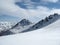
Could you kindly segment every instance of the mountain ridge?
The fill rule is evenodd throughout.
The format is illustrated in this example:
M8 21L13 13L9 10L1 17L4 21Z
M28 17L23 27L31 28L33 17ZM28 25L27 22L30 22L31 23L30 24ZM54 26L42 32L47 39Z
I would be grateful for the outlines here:
M56 13L45 18L45 19L40 20L40 21L34 24L32 22L31 25L28 25L27 26L25 25L25 26L21 26L21 24L19 23L23 21L22 20L16 24L15 27L12 28L8 30L6 32L4 32L3 36L6 33L6 35L9 35L9 34L7 34L8 32L10 32L10 34L16 34L16 33L24 33L24 32L32 31L37 29L40 29L49 25L58 20L58 19L60 19L60 15ZM23 20L26 20L26 19L23 19ZM25 22L25 21L24 21ZM29 23L30 23L30 22ZM7 32L7 33L6 32Z
M51 24L59 19L60 19L60 15L56 13L53 15L49 15L51 16L44 18L46 19L42 19L42 20L38 22L34 25L28 29L24 30L25 31L21 31L23 32L21 33L26 32L38 29L42 28Z

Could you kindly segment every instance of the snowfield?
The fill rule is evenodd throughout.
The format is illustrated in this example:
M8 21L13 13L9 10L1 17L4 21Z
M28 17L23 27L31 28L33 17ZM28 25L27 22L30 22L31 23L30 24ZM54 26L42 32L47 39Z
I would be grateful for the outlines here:
M60 21L60 20L57 20L57 21L41 29L39 29L37 30L24 33L12 35L4 36L0 37L0 45L60 45L60 23L59 25Z

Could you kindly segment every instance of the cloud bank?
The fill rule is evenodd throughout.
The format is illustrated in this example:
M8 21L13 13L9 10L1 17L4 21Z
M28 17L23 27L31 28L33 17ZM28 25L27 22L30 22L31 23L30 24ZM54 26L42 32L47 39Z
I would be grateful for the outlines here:
M31 9L34 8L35 2L33 2L30 0L25 1L27 0L0 0L0 16L1 14L4 15L2 14L15 16L22 18L20 19L26 18L34 22L37 21L38 21L43 18L51 14L55 13L59 13L60 11L60 9L53 8L49 9L48 7L44 6L41 5L36 7L36 9ZM27 5L28 9L24 9L15 4L17 2L24 2L25 5ZM55 3L59 1L60 0L40 0L46 2L51 2Z

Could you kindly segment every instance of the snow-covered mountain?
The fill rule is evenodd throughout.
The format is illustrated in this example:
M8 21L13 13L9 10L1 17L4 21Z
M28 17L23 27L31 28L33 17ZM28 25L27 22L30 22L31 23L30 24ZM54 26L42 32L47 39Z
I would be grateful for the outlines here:
M14 22L0 22L0 32L3 31L5 31L13 27L15 24Z
M60 19L51 24L43 28L35 30L36 31L33 31L25 33L17 34L13 35L5 36L0 37L0 45L60 45Z
M16 25L11 28L14 28L20 26L25 27L23 26L27 26L31 24L32 24L29 20L23 19L21 21L16 24Z
M15 25L14 25L10 28L5 31L2 31L0 34L2 35L6 35L15 33L19 33L24 30L29 28L33 23L26 19L22 19L22 20Z
M32 24L32 22L30 22L30 21L26 19L23 19L19 22L9 30L14 33L19 33L24 30L29 28Z
M4 32L13 27L20 19L21 18L9 15L0 15L0 35L3 34L1 32Z
M51 15L47 17L44 19L43 19L31 27L30 28L23 31L21 32L26 32L38 29L42 28L49 25L49 24L53 23L59 19L60 19L60 15L56 13L53 15Z
M60 19L60 15L55 13L55 14L49 16L44 19L43 19L36 23L35 24L30 22L29 20L24 19L19 22L10 29L8 29L8 30L4 32L4 31L1 33L0 34L5 35L13 34L17 33L21 33L31 31L42 28L51 24L55 22L59 19Z

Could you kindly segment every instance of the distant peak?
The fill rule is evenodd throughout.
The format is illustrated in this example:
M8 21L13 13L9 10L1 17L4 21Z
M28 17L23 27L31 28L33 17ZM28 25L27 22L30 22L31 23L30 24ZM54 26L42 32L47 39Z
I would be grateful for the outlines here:
M22 19L20 22L20 24L24 26L25 25L30 25L32 23L30 21L26 19Z

